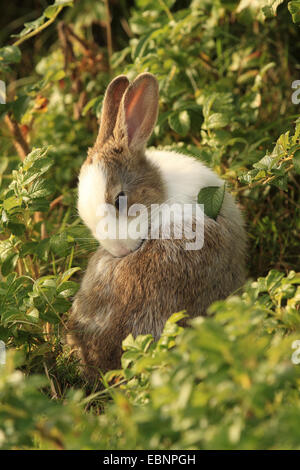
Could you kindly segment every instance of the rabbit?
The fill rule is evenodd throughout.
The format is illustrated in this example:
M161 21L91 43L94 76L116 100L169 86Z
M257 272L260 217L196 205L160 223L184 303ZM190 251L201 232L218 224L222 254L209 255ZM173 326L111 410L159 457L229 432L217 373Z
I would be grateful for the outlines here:
M99 132L94 147L89 149L87 158L80 169L78 189L78 210L80 216L100 245L90 259L79 290L74 298L68 322L68 340L79 353L87 380L97 380L99 373L119 368L122 352L122 342L130 333L135 337L140 334L152 334L155 341L160 337L166 321L171 314L185 310L188 317L203 316L211 303L224 298L242 286L245 281L246 234L242 215L232 196L226 190L220 212L215 221L201 210L201 217L194 212L186 219L192 229L198 221L203 234L201 249L186 249L187 238L157 236L158 232L154 230L155 237L148 237L152 222L145 216L140 236L108 237L97 228L103 217L98 211L98 206L104 203L116 209L112 216L117 224L124 218L134 222L136 218L120 212L120 200L127 197L128 205L141 204L145 207L168 207L175 202L180 209L184 203L197 207L197 195L202 188L210 186L222 186L224 182L210 169L196 158L172 151L160 150L145 150L146 144L152 133L157 120L159 96L157 79L151 73L142 73L130 84L125 74L118 76L109 84L104 97ZM157 227L165 234L166 227L162 223ZM175 213L173 228L177 221Z

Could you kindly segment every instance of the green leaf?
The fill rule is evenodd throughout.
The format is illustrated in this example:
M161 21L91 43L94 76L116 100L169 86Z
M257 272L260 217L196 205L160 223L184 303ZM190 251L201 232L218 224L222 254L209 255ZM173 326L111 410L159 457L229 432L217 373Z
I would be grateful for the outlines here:
M30 200L28 203L28 207L32 212L39 211L43 212L47 212L49 208L49 201L48 201L43 198L37 198Z
M15 118L17 122L20 122L22 117L25 113L31 100L30 96L24 95L18 98L12 103L10 104Z
M3 263L2 262L1 271L3 276L7 276L8 274L12 272L19 258L19 257L18 253L13 252L8 255Z
M64 283L68 281L73 274L82 269L79 267L73 267L75 268L71 268L64 272L61 276L61 283Z
M59 6L51 5L45 9L44 14L45 17L50 19L54 17L55 17L56 14Z
M143 57L144 54L146 50L147 46L152 34L152 30L151 32L141 37L136 46L132 51L132 59L133 61L137 59L139 57Z
M67 237L66 233L62 233L54 235L53 235L50 240L50 247L51 249L56 255L61 256L65 256L68 254L69 246Z
M277 187L282 190L287 191L288 187L288 179L287 175L283 175L285 176L281 176L272 180L271 184L276 186Z
M37 179L39 180L34 181L32 185L29 190L28 194L31 199L44 198L48 196L54 192L54 189L52 181L45 180L41 179Z
M0 176L2 176L5 171L6 170L8 166L9 160L6 156L0 158Z
M293 160L294 169L297 174L300 174L300 149L294 153Z
M125 351L133 349L135 350L138 349L136 343L135 339L134 339L132 334L130 333L122 342L122 349Z
M97 97L95 97L93 98L87 102L87 103L84 107L82 111L82 115L85 116L86 114L90 109L91 107L92 109L97 102L99 98ZM103 100L103 97L100 98Z
M167 323L177 323L182 319L188 317L186 311L182 311L174 313L168 318Z
M21 53L20 49L16 46L10 45L12 46L8 46L1 48L0 49L0 64L3 63L7 64L20 62L21 58Z
M271 18L275 16L276 16L277 9L280 4L283 3L284 0L268 0L267 5L263 6L262 9L263 13L266 17L267 18Z
M21 223L13 222L9 221L7 224L7 228L9 229L11 233L17 236L21 236L24 233L26 229L25 225Z
M12 209L16 207L20 207L22 203L22 198L20 197L12 196L7 199L4 200L3 205L4 209L9 212Z
M26 157L23 163L23 167L25 171L28 171L31 167L33 165L40 159L43 159L46 155L48 151L48 147L44 147L42 148L37 148L32 150Z
M190 125L191 125L189 113L185 110L178 113L174 113L169 116L168 119L169 124L172 129L177 133L182 136L186 136L188 132L190 129Z
M21 258L22 258L29 254L35 254L35 251L37 246L37 242L30 241L32 242L23 243L20 249L20 251L19 253Z
M69 281L67 281L63 283L58 287L57 292L63 297L69 297L75 295L79 288L79 284L75 283L77 282Z
M10 307L4 312L3 313L1 319L4 325L7 325L12 322L16 320L22 320L26 319L24 313L17 309L12 307Z
M52 5L55 6L63 6L61 5L68 6L73 6L74 0L55 0L54 4Z
M210 115L209 116L205 122L207 128L210 129L216 129L221 128L227 126L229 122L229 118L227 115L220 113L214 113Z
M45 17L52 19L56 14L60 6L73 6L73 0L56 0L53 5L51 5L45 9L44 13Z
M299 23L300 21L300 2L299 0L295 0L288 3L288 8L292 16L293 22L295 23Z
M46 261L48 260L48 256L50 248L50 238L46 238L46 239L39 241L39 242L36 247L35 252L35 253L41 260Z
M57 297L53 303L52 305L55 311L59 313L64 313L68 311L72 304L69 301L62 297ZM59 317L58 320L59 322Z
M41 157L39 160L35 161L26 173L23 182L24 185L27 185L32 182L45 173L50 169L53 164L54 163L52 159L48 157Z
M225 183L219 187L215 186L207 187L201 189L198 195L198 203L204 205L204 211L207 216L211 218L216 219L219 214L222 207L223 202L225 193Z
M24 27L22 31L18 34L14 34L13 37L21 38L40 27L44 22L45 21L45 17L44 14L35 20L31 22L24 23Z

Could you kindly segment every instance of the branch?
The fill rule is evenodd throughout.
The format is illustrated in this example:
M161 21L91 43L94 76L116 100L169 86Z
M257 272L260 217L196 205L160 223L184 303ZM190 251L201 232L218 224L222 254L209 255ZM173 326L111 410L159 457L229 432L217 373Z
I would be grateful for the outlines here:
M14 138L13 143L22 161L24 160L27 155L30 151L29 147L26 141L23 136L19 126L15 119L8 114L6 114L5 118L4 118L6 123Z
M107 41L107 47L108 51L109 63L110 64L113 51L112 46L112 39L111 26L111 22L109 6L109 0L105 0L106 12L107 19L106 22Z
M43 30L46 28L55 21L56 17L57 17L64 7L64 5L58 8L57 11L54 16L47 21L43 24L33 31L24 36L18 40L12 45L17 46L18 46L24 42L28 39L38 34Z

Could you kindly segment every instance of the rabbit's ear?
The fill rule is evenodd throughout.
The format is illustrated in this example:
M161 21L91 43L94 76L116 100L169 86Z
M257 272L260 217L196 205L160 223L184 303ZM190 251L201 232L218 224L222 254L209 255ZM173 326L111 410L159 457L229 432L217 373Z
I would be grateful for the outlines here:
M104 97L101 116L99 132L97 138L97 144L102 146L105 142L112 134L115 126L119 108L120 103L124 93L127 88L129 84L129 81L125 75L121 75L112 80L108 86Z
M147 141L151 135L157 119L158 111L158 102L159 98L158 91L158 83L155 77L149 73L144 73L139 75L127 89L123 96L119 109L114 135L119 142L125 138L127 144L130 150L139 151L143 149Z

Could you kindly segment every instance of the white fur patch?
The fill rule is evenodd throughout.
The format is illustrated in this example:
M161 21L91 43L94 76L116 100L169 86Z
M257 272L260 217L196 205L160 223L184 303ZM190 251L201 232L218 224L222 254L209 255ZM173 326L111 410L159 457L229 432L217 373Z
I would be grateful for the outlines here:
M225 183L216 173L200 161L195 158L172 151L158 150L146 150L146 157L160 169L165 184L167 189L167 202L171 204L175 202L183 204L188 203L196 203L198 194L202 188L210 186L220 186ZM235 221L239 224L243 224L242 218L239 210L235 203L233 198L229 193L225 193L223 205L220 213L231 220Z
M215 173L201 162L195 158L172 151L156 150L146 150L146 157L160 169L162 176L167 188L168 198L170 198L170 202L188 203L192 203L196 202L199 191L203 188L209 186L220 186L224 183Z
M96 162L83 166L79 176L78 195L78 210L81 218L91 231L94 237L96 238L96 228L98 220L96 215L98 206L105 202L105 191L106 183L104 171L100 162Z
M78 195L78 212L83 221L91 231L93 235L101 244L104 248L110 252L113 256L120 257L124 256L135 250L140 244L140 239L133 239L128 235L123 239L114 238L110 239L103 233L99 229L99 223L103 216L99 210L101 204L104 212L105 210L105 198L106 184L105 171L100 161L83 166L79 176ZM105 218L118 230L118 218L115 217L114 213Z

